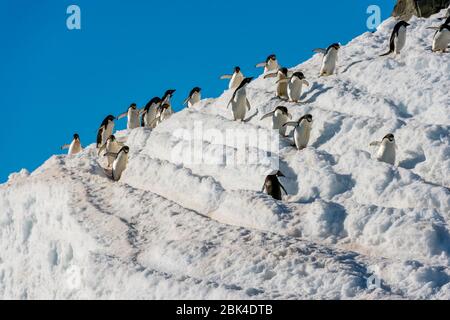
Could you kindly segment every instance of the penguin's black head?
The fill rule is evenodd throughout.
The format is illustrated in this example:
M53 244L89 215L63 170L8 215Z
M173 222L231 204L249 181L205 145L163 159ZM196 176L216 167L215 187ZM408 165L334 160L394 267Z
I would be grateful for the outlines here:
M387 139L391 142L392 142L396 139L395 138L393 134L388 134L383 138L384 139L382 140Z
M283 67L284 68L280 68L279 71L280 72L284 75L287 76L288 70L287 68Z
M135 109L136 109L137 106L136 103L132 103L130 106L130 108Z
M288 114L288 109L284 106L279 106L274 110L279 110L284 114Z
M446 24L445 24L441 25L441 26L439 30L440 32L441 30L441 32L445 29L449 31L450 31L450 26Z
M165 97L169 96L170 97L174 94L176 90L174 89L170 89L166 91L164 95Z
M280 171L279 170L276 174L276 176L281 177L285 177L285 175Z
M249 77L245 78L242 82L242 84L249 84L253 79L253 77Z
M303 73L301 72L295 72L293 75L293 77L297 77L301 80L305 79L305 77Z
M122 151L127 154L129 153L129 147L127 146L123 146L125 147L121 147L123 148L119 151Z
M167 109L171 106L167 103L166 103L162 105L161 108L163 110Z
M407 27L411 25L405 21L401 21L397 24L400 26L402 26Z
M197 92L197 93L201 92L201 88L199 87L195 87L192 89L192 93Z
M117 118L112 115L109 115L104 119L107 121L113 121Z
M238 66L237 65L234 69L235 74L236 73L239 73L241 70L242 69Z
M79 140L79 136L76 132L73 136L73 137L75 140Z
M114 141L116 140L115 136L113 135L112 134L109 138L109 140Z
M335 49L335 50L339 50L341 47L342 46L338 43L335 43L330 46L331 47Z
M268 56L266 60L266 62L269 62L270 60L275 61L277 59L275 54L272 54Z
M308 114L304 116L299 119L299 123L303 120L305 120L309 122L310 123L312 122L313 118L311 114Z

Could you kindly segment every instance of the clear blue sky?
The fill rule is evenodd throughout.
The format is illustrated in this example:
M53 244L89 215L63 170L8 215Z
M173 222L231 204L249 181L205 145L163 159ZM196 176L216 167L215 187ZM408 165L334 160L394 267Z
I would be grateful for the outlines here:
M154 96L160 96L167 88L175 88L174 107L180 109L182 101L193 86L203 87L203 97L216 97L222 93L228 83L217 78L222 74L230 72L235 65L240 65L246 75L258 75L262 70L254 68L254 64L263 61L268 54L276 53L282 65L291 67L309 58L313 48L326 46L333 42L346 43L354 37L366 31L367 7L372 4L380 5L383 19L390 16L395 0L348 0L302 1L298 0L272 1L260 0L256 1L232 0L211 1L91 0L0 0L0 106L2 113L0 129L0 182L5 181L9 173L25 168L32 171L53 154L60 153L59 146L71 141L73 133L78 132L84 145L94 142L96 130L105 116L122 112L133 102L141 106ZM66 26L66 8L74 3L81 8L81 30L69 31ZM116 127L124 128L127 121L121 120Z

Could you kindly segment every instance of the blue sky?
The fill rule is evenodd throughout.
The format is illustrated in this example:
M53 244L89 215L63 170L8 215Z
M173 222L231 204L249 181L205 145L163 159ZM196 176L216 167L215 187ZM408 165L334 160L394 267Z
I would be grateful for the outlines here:
M258 75L262 70L254 68L254 64L263 61L268 54L276 53L282 65L291 67L309 58L313 48L326 46L334 42L345 43L367 30L367 6L380 5L383 20L391 14L395 0L349 0L301 1L297 0L273 1L252 1L234 0L212 1L88 0L0 0L0 105L2 112L0 131L0 182L4 182L10 173L25 168L34 170L53 154L60 153L59 146L70 142L74 132L78 132L84 145L94 142L96 129L106 115L122 113L132 101L141 106L154 96L161 96L167 88L177 89L174 99L174 109L180 109L182 101L194 86L202 86L204 97L217 97L226 87L227 83L218 79L221 74L230 72L235 65L240 65L246 75ZM74 3L81 8L81 30L68 30L66 26L66 8ZM126 127L126 120L117 123L118 129Z

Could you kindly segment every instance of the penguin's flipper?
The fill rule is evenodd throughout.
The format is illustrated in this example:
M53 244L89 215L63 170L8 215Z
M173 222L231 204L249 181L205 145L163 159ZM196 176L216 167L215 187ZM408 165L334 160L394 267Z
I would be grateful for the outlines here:
M187 98L183 101L183 105L186 105L188 102L190 98L189 96L188 98Z
M248 110L252 109L251 108L251 107L250 103L248 99L246 99L246 102Z
M293 78L291 77L287 77L289 78L280 79L276 81L277 85L279 83L283 83L288 82Z
M128 112L128 111L121 114L118 116L117 115L117 120L119 120L127 116Z
M303 84L309 87L310 85L310 84L307 80L303 80Z
M371 142L369 146L380 146L381 144L381 142L379 141L373 141L375 142Z
M70 148L70 144L63 144L65 145L61 146L61 150L69 149Z
M102 146L101 147L98 151L98 155L99 157L101 153L106 147L106 143Z
M278 72L274 72L276 73L269 73L264 76L264 79L271 78L273 78L277 76Z
M286 195L288 195L287 191L286 190L282 184L280 182L279 184L281 188L282 188Z
M428 27L425 29L434 30L438 30L441 28L437 26L430 26L432 27Z
M267 63L264 62L256 64L256 66L254 67L258 68L262 68L266 66L266 64Z
M287 123L283 124L283 127L291 126L295 126L294 127L298 125L298 122L285 122Z
M104 129L104 127L103 127L99 128L99 129L97 133L97 137L96 141L97 147L98 149L101 145L102 141L102 137Z
M320 53L325 54L327 50L322 48L317 48L313 50L313 52L318 53Z
M222 75L220 78L221 80L230 79L232 78L232 75L226 74L227 75Z
M273 111L271 112L266 114L259 120L263 120L269 117L274 115L275 111Z

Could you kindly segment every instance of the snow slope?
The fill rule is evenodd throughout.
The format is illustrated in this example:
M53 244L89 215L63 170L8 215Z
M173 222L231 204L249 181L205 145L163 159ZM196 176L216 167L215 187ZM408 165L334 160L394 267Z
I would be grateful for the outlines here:
M226 91L220 98L203 100L193 108L175 114L152 131L144 128L116 133L131 149L130 162L120 182L114 184L105 175L93 144L77 156L54 156L31 174L25 171L12 175L7 183L0 186L0 298L183 299L450 299L450 96L450 56L430 52L432 33L425 27L438 24L439 14L429 19L412 18L407 45L400 57L377 58L386 48L395 19L386 20L375 33L365 33L342 48L337 76L317 78L322 56L318 55L291 70L302 70L311 84L301 104L282 102L275 98L274 80L260 77L250 84L248 94L252 107L249 123L231 122L231 111L225 107L232 92ZM242 130L243 140L251 130L260 130L271 136L270 120L260 121L261 116L281 104L287 106L296 119L309 112L314 118L310 147L300 152L290 147L290 138L280 138L280 169L287 177L280 179L290 193L281 203L260 192L270 163L245 163L237 167L220 161L223 150L228 155L242 150L253 156L268 151L249 148L244 150L210 136L194 134L199 123L204 130ZM398 144L396 167L377 162L369 143L388 133L394 133ZM185 156L194 144L201 146L207 163L194 162ZM368 287L367 279L374 275L382 283L377 287ZM183 129L191 135L177 134Z

